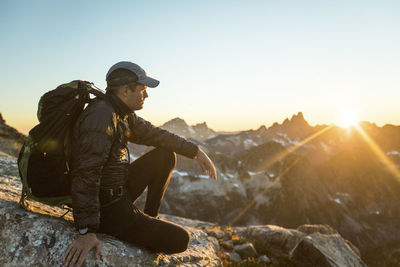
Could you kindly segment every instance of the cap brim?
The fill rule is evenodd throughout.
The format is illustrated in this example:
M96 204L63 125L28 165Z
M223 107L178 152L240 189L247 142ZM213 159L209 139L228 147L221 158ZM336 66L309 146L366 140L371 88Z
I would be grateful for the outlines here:
M154 88L158 86L160 82L157 80L150 77L147 77L143 79L137 81L137 83L142 84L151 88Z

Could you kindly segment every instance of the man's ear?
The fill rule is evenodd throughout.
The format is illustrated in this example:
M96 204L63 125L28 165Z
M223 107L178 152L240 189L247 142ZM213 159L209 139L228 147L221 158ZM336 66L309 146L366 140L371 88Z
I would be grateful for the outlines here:
M130 90L129 86L128 85L125 85L121 86L120 92L123 97L126 97L128 94L128 90Z

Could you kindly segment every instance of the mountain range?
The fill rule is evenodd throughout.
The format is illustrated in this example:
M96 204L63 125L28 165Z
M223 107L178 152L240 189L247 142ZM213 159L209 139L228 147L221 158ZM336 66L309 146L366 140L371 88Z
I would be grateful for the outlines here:
M360 249L363 256L371 262L379 261L375 252L377 248L387 247L387 252L400 247L400 185L399 181L400 153L400 126L388 125L381 127L369 122L360 122L357 127L343 128L333 125L323 125L311 126L300 112L280 123L275 123L269 127L262 126L257 129L228 134L219 134L211 129L205 131L213 134L196 139L196 135L182 119L174 119L165 124L169 130L194 140L206 151L217 167L219 179L215 184L201 173L195 162L180 156L161 211L167 213L205 220L217 221L222 224L247 225L271 223L287 227L296 227L305 223L319 223L331 225ZM135 154L135 146L131 150Z
M304 224L328 224L358 247L364 260L371 266L382 266L386 259L395 259L391 262L400 262L397 252L400 248L400 184L398 175L400 164L400 126L388 125L381 127L369 122L360 122L358 127L343 128L333 125L309 125L301 112L279 123L275 123L269 127L261 126L257 129L232 133L220 133L211 129L204 123L190 126L182 119L176 118L165 123L161 127L194 141L206 151L217 167L218 179L215 183L202 173L196 162L178 155L178 162L163 202L160 212L183 217L215 222L224 225L241 226L273 224L291 228L295 228ZM0 125L0 150L15 155L24 136L17 133L3 121ZM129 148L133 159L141 156L152 148L129 144ZM144 205L144 196L136 202L138 206Z

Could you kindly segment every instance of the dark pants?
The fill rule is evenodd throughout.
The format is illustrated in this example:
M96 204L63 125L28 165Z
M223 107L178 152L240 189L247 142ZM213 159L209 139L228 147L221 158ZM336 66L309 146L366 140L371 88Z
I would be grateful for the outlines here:
M190 237L188 232L183 228L176 224L155 218L158 214L162 200L170 179L172 171L175 167L176 159L175 153L167 151L161 148L157 148L144 155L132 163L129 168L129 175L126 188L128 192L122 196L111 196L101 193L100 197L102 204L109 202L114 202L110 205L106 205L101 208L100 217L100 231L136 245L144 247L156 252L173 253L184 252L187 248ZM146 187L148 188L147 196L144 213L137 208L134 203L138 197L142 194Z

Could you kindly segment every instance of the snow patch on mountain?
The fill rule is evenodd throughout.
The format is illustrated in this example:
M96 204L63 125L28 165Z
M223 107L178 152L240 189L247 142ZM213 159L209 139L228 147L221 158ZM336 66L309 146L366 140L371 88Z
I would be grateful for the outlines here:
M275 143L280 143L282 146L287 147L287 144L284 140L280 139L273 138L272 141L277 142Z
M188 126L188 129L191 134L194 135L196 134L196 131L194 130L193 129L191 126Z
M188 172L180 171L179 171L175 169L173 170L173 174L176 174L183 177L185 176L189 176L189 173Z
M251 149L249 148L254 147L258 145L254 140L250 139L246 139L243 141L245 149Z
M340 199L338 198L334 198L334 201L339 204L342 204Z
M330 147L323 142L321 140L320 144L322 148L323 148L325 152L330 152L331 148L330 150Z

